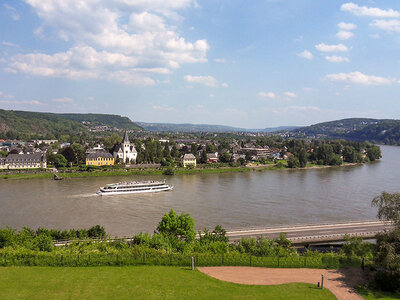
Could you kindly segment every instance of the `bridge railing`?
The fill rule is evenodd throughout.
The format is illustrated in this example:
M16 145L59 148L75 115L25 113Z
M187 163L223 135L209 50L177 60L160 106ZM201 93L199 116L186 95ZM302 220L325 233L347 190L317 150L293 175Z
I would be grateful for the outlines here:
M73 267L96 266L121 266L144 265L188 266L191 266L192 256L176 253L171 254L159 253L109 254L103 253L81 254L65 254L41 252L37 254L0 254L0 266L66 266ZM359 257L348 257L340 255L332 255L328 254L315 256L308 256L304 255L294 256L256 256L247 254L233 253L229 254L199 254L193 255L196 266L249 266L279 268L323 268L334 269L347 266L361 267L363 259Z

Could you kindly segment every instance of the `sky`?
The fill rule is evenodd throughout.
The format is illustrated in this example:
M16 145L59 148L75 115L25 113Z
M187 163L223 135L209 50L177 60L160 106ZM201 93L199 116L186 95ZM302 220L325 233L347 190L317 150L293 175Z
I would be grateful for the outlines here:
M51 112L104 113L126 116L135 121L154 122L216 124L250 128L309 125L319 122L353 117L400 118L400 0L363 1L279 0L50 0L1 0L0 5L0 108L5 109Z

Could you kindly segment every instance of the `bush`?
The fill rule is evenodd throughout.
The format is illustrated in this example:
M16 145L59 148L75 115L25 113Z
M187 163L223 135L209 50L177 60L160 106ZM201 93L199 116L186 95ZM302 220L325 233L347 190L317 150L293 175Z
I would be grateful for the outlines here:
M374 282L375 282L377 288L383 291L391 292L395 292L400 291L400 273L396 272L392 273L383 271L380 271L375 274L374 278Z
M167 169L163 171L163 175L170 175L170 176L174 175L174 169L170 167L168 168Z

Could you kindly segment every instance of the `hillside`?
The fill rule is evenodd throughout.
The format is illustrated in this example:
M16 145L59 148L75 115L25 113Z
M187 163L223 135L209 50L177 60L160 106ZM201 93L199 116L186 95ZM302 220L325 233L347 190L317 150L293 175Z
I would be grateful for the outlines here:
M185 123L181 124L167 123L156 123L136 122L146 130L156 132L213 132L217 133L228 132L273 132L298 128L294 126L284 126L271 128L257 129L250 129L220 125L196 124Z
M62 135L75 135L80 133L89 132L90 126L107 126L113 128L115 127L120 129L137 130L142 128L133 122L129 118L116 115L86 114L64 114L48 113L4 110L0 109L0 138L17 138L24 139L31 136L40 137L54 137L58 138ZM90 122L90 125L84 125L82 121Z
M288 134L293 137L322 138L340 138L361 141L370 141L376 143L399 145L400 143L400 120L379 119L359 118L352 118L340 120L320 123L298 129L293 130Z

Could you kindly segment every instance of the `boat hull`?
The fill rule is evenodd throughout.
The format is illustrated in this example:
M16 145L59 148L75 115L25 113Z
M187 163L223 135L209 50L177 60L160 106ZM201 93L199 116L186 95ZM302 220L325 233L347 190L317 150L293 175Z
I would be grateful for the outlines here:
M108 196L117 195L130 194L149 193L155 193L168 191L173 190L173 186L169 186L161 189L137 190L127 191L118 191L104 192L100 190L96 194L100 196Z

